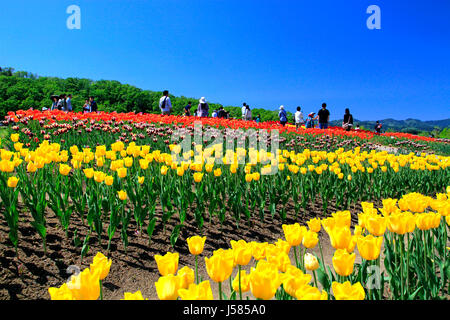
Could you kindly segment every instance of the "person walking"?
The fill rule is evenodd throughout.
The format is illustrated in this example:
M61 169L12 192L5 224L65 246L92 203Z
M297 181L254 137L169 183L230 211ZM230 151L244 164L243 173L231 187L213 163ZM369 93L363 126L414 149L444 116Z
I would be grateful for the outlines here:
M161 110L162 115L170 115L172 108L171 101L169 97L169 92L170 91L167 90L163 91L163 95L160 99L159 103L159 107Z
M96 101L94 100L94 96L91 96L90 99L90 112L96 112L98 111L98 107Z
M203 98L199 99L198 112L198 116L201 117L208 117L209 115L209 106L207 102L206 101L205 97L201 97Z
M327 129L328 127L330 113L328 109L325 108L327 107L326 103L323 103L322 105L322 109L319 110L316 119L320 120L319 121L319 128L322 129Z
M191 114L190 110L192 106L190 100L187 105L184 108L184 115L186 116L190 116Z
M353 117L349 110L349 108L346 108L345 111L344 117L342 125L343 129L347 130L345 131L350 131L351 128L352 130L353 124Z
M301 111L301 107L299 106L298 105L297 110L294 116L296 128L297 129L302 125L304 125L303 113Z
M66 101L67 107L66 111L68 112L72 112L72 102L71 104L72 100L71 102L72 98L72 96L70 93L67 97Z
M279 116L280 124L283 126L285 126L287 122L287 114L285 110L284 111L284 107L282 104L279 109Z
M251 121L252 119L252 113L250 108L247 104L245 114L245 120L247 121Z

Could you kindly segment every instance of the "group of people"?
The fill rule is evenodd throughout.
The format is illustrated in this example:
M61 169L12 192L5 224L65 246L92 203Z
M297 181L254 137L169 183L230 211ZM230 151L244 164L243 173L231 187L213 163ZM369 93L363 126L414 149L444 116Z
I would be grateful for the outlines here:
M60 110L66 112L71 112L73 111L72 102L72 95L70 94L62 94L60 95L53 95L51 96L52 104L50 108L50 110ZM90 98L85 100L85 103L83 107L83 111L84 113L91 112L96 112L98 111L98 107L96 101L95 101L93 96L90 96ZM41 109L44 111L49 109L45 107Z
M53 95L51 96L52 104L50 108L50 110L61 110L67 112L72 112L72 96L71 94L65 95L67 94L62 94L60 95ZM49 109L44 107L43 110L47 110Z
M321 129L327 129L329 126L330 112L327 108L327 104L323 103L321 108L317 113L310 112L305 120L300 106L297 107L297 111L295 112L293 121L296 127L304 126L307 128L316 128L315 120L319 121L317 126ZM170 115L172 108L168 90L165 90L159 102L159 106L163 115ZM199 117L209 117L209 106L204 96L199 101L198 107L193 115ZM250 106L244 102L241 109L242 113L242 120L247 121L253 121L260 122L260 114L253 118ZM353 128L354 123L353 116L350 112L349 108L346 108L343 118L342 128L349 131ZM283 105L280 105L278 115L280 124L284 126L288 123L288 115ZM212 117L230 119L229 112L225 111L222 106L212 112ZM184 116L191 116L191 111L192 103L190 101L184 108ZM375 133L381 133L382 124L377 120L375 127ZM358 123L354 130L360 130Z

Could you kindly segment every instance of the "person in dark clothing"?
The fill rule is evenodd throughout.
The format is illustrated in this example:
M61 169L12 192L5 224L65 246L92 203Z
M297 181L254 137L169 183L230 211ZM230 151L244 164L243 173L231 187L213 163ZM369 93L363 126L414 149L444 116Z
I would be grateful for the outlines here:
M319 121L319 128L322 129L327 129L328 127L329 118L330 114L329 110L326 109L327 106L326 103L323 103L322 105L322 109L319 110L317 115L315 119L318 119Z
M93 96L91 96L90 99L90 112L97 112L98 110L97 104L96 101L95 101Z
M379 134L381 133L382 124L378 121L377 120L374 128L376 133Z
M184 108L184 110L185 116L189 116L191 115L190 110L192 106L191 107L191 102L189 101L187 105Z
M343 121L342 126L345 130L350 131L351 128L352 130L353 124L353 117L348 108L346 108L345 111L344 117Z
M225 110L224 110L222 106L220 107L219 108L217 115L218 118L226 118L227 115Z

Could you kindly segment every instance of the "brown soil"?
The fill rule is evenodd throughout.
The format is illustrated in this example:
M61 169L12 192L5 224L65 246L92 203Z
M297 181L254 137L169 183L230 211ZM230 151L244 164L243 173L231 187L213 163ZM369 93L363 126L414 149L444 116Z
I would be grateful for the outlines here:
M48 288L52 286L59 286L69 279L68 266L75 265L82 270L91 263L94 255L99 251L106 253L107 238L105 229L101 248L94 234L90 240L90 248L86 258L80 260L81 246L75 248L73 239L76 228L81 242L88 231L76 214L72 216L67 238L55 215L49 211L47 217L47 254L44 255L42 241L30 223L32 219L30 213L24 208L20 209L18 259L9 240L6 222L2 217L0 228L0 261L2 267L0 271L0 299L49 299ZM186 265L194 269L194 257L189 254L185 238L199 233L192 212L190 212L182 229L175 248L171 247L169 237L177 218L173 216L164 233L162 225L157 223L150 246L147 234L139 235L135 233L136 227L131 221L129 231L129 245L125 253L119 230L112 241L110 257L113 261L109 275L104 281L104 299L122 299L124 293L140 290L145 298L157 299L154 283L159 276L154 254L164 254L168 251L175 251L180 253L179 269ZM213 250L230 247L230 240L243 239L247 241L273 242L280 238L284 239L280 216L271 217L270 212L266 211L266 220L262 223L256 215L250 220L250 224L241 219L238 231L233 218L227 214L222 230L217 217L213 217L211 224L206 217L203 232L207 239L204 252L199 260L199 274L204 279L208 279L203 258L211 255ZM304 225L312 217L323 217L320 200L314 205L308 206L306 210L301 209L296 218L292 203L287 205L288 212L286 222L288 224L298 222ZM320 234L324 257L326 264L331 265L331 260L334 250L330 245L328 236L322 230ZM351 209L354 221L352 225L357 223L356 213L362 211L359 205ZM228 281L223 284L224 293L230 294ZM217 285L211 281L214 297L217 298ZM327 212L338 211L332 205ZM292 249L291 251L291 262L295 263ZM318 246L313 251L319 256ZM157 208L157 216L161 216L161 211ZM233 279L236 274L236 269L233 273Z

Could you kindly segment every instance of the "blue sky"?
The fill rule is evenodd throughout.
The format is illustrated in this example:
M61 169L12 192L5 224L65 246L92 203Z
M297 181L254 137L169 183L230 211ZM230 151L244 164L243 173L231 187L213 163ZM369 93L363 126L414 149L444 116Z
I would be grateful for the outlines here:
M307 112L319 110L321 103L326 101L331 112L331 119L341 119L345 108L349 107L355 118L362 120L418 118L424 120L450 118L450 0L411 1L395 0L296 1L236 0L151 0L78 0L30 1L2 1L0 13L0 65L33 72L43 76L76 77L115 80L149 90L169 89L172 94L193 97L205 96L208 101L239 106L245 101L252 107L260 107L275 110L283 103L291 112L299 105ZM370 30L366 27L367 7L374 4L381 8L381 30ZM81 30L68 30L66 8L74 3L81 8Z

